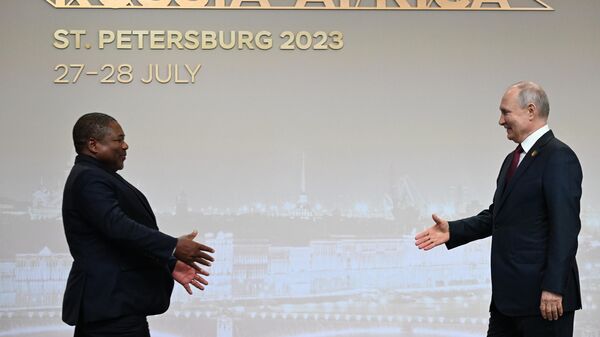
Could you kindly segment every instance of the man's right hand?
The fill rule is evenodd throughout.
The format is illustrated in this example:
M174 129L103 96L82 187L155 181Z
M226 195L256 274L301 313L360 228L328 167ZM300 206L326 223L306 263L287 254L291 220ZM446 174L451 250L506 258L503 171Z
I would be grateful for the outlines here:
M436 214L432 214L432 219L434 220L435 224L429 228L417 234L415 238L415 245L420 249L429 250L439 245L446 243L450 239L449 225L447 221L438 217Z
M214 249L205 245L198 243L193 240L198 233L194 230L192 233L179 237L177 243L174 254L177 259L197 270L201 270L196 263L199 263L206 266L210 266L215 259L207 253L215 253Z

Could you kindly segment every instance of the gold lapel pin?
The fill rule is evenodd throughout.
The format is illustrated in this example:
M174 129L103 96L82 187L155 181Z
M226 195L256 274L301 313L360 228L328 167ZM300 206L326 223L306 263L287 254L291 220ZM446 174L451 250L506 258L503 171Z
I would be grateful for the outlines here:
M538 155L538 151L536 150L534 150L531 154L532 157L536 157Z

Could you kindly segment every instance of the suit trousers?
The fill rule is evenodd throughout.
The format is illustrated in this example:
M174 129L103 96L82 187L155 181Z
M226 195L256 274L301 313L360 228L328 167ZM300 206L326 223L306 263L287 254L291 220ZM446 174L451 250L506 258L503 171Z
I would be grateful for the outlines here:
M134 315L130 316L125 316L112 319L88 323L77 323L75 330L74 337L150 337L150 335L147 320L145 316L139 316Z
M531 316L519 316L515 317L507 316L498 311L492 303L490 313L490 317L487 337L573 337L574 311L566 312L557 320L553 321L545 320L541 315Z

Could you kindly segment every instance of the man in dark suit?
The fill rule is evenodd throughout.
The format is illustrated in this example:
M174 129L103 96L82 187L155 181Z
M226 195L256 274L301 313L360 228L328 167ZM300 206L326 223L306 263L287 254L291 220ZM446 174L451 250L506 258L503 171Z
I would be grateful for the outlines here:
M100 113L90 113L79 118L73 129L73 139L77 156L65 186L62 209L64 229L71 254L74 260L67 282L63 303L63 320L70 325L76 325L75 337L117 336L148 337L149 332L146 316L164 313L168 308L175 278L191 294L191 285L202 290L207 283L203 277L209 274L195 263L210 266L213 259L210 255L213 249L193 241L195 232L179 238L175 238L160 232L150 205L144 195L115 172L122 169L128 148L122 128L114 118Z
M435 225L416 235L416 245L421 249L429 250L441 244L451 249L472 241L492 236L491 266L492 296L488 336L524 336L562 337L573 335L574 311L582 308L576 254L581 223L579 219L582 176L581 166L574 152L554 136L547 126L549 104L545 91L538 85L531 82L519 82L508 89L501 101L499 122L506 130L508 139L519 144L516 150L508 155L502 165L497 181L497 187L491 206L477 215L466 219L448 222L433 214Z

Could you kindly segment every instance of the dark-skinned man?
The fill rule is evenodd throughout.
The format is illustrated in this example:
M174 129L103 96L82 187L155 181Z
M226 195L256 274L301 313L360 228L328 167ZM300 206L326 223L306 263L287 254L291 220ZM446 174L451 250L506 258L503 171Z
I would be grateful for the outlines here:
M202 290L208 283L204 277L209 274L197 264L210 266L214 259L209 253L214 253L213 249L194 241L196 232L178 238L172 237L159 231L154 214L147 200L143 194L119 175L117 171L123 169L128 147L123 129L113 117L100 113L88 113L79 118L73 129L73 139L77 156L65 186L62 209L64 229L71 254L74 260L67 282L63 303L63 319L67 324L76 326L75 337L150 337L146 316L163 313L168 309L174 281L179 282L190 295L192 286Z

